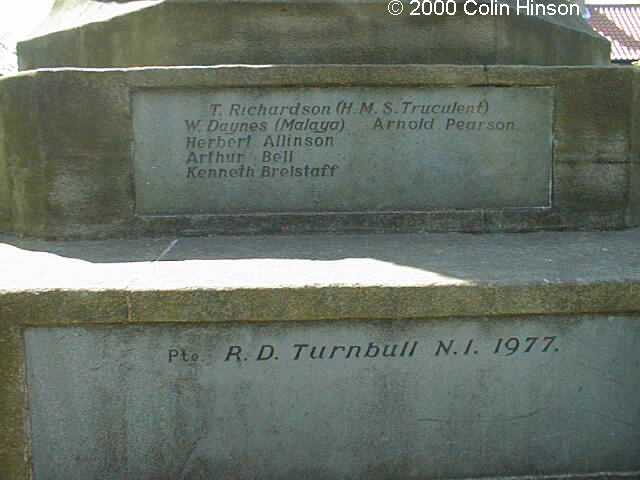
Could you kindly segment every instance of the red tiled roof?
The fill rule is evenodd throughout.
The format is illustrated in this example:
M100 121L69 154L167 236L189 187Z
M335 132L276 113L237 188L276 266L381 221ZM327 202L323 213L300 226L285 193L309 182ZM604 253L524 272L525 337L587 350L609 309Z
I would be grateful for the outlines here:
M591 15L590 22L593 28L600 34L608 39L611 43L611 59L615 61L634 61L640 59L640 3L636 5L588 5Z

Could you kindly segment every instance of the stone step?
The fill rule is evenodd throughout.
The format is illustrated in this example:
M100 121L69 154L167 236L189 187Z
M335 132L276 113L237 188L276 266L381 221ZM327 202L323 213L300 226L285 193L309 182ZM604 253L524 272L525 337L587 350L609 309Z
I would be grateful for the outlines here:
M458 478L521 476L528 478L632 478L640 472L637 399L640 392L640 229L611 232L553 232L522 234L412 234L219 237L50 242L1 236L0 250L0 339L3 367L0 371L0 478L29 479L29 472L54 480L141 478L212 478L227 474L240 478L290 478L304 470L304 478L405 478L418 475Z

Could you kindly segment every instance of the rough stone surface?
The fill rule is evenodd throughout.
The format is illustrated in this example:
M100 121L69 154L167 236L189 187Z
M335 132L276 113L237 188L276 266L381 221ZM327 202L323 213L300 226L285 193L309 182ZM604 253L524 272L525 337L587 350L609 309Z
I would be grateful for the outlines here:
M631 144L631 156L632 160L631 167L630 185L640 185L640 108L634 108L633 105L640 105L640 67L635 67L637 72L634 78L633 87L633 93L631 99L632 111ZM640 188L635 188L631 187L629 194L629 202L631 206L630 216L632 223L640 222Z
M543 404L546 409L584 383L587 393L574 392L562 424L584 421L581 432L597 427L599 431L569 441L551 455L556 465L570 465L577 478L587 478L601 467L614 472L636 468L637 457L628 456L637 427L636 395L622 394L634 385L638 347L605 348L609 341L623 346L637 338L640 303L640 229L617 232L582 233L578 232L474 235L450 234L342 235L181 238L105 241L49 242L3 237L0 253L0 280L0 340L4 362L0 374L0 478L29 479L31 451L27 423L24 332L34 329L46 336L49 328L74 327L63 332L98 332L99 325L158 328L186 332L250 332L259 325L288 334L301 329L363 332L375 324L401 329L408 325L448 332L506 335L510 327L524 334L528 325L545 325L549 331L577 332L569 336L574 351L553 368L541 358L529 365L522 359L493 371L498 377L504 374L523 388L499 398L514 400L507 406L515 416L532 412L518 409L528 397L517 397L529 387L556 388L560 396ZM541 428L534 420L548 421L550 412L560 416L566 406L497 425L519 427L523 421L534 429ZM500 455L518 450L527 441L544 450L542 439L521 438L501 445ZM574 372L570 382L536 382L540 373ZM628 444L609 455L603 452L621 438L629 438ZM466 399L481 409L490 409L483 396ZM538 364L544 362L528 376L508 376ZM459 381L476 367L470 364L470 370L454 368ZM586 349L576 340L602 338ZM530 464L523 462L508 471L522 473ZM119 435L119 423L100 441ZM596 455L573 456L601 445ZM203 372L191 368L185 380ZM486 376L486 388L498 388ZM122 397L109 408L121 408ZM591 416L585 415L593 406L598 408ZM470 465L461 461L458 468L465 469ZM547 438L552 446L558 437Z
M637 121L640 105L637 92L640 69L620 67L511 67L415 66L327 66L176 68L119 70L49 70L21 74L0 80L0 99L5 107L0 114L0 200L0 231L51 238L126 236L173 234L343 231L461 231L470 232L624 228L638 224L638 170ZM553 123L552 206L548 208L470 209L432 209L391 212L290 213L282 211L275 215L185 215L137 216L133 153L135 149L131 92L143 89L221 89L241 86L268 88L305 87L400 87L550 87L554 90Z
M399 16L389 15L386 1L244 1L209 0L187 1L138 1L120 2L77 0L57 0L48 20L41 26L36 38L22 42L17 46L21 70L48 67L129 67L153 65L282 64L515 64L538 65L604 65L609 63L609 42L595 33L580 16L548 16L514 15L472 16L464 14L461 1L455 16L408 15L413 8L405 0L405 13ZM537 3L560 3L541 1Z
M534 313L523 307L530 299L517 300L517 288L532 288L531 293L570 286L578 291L597 282L602 288L613 288L621 282L640 282L640 228L615 232L543 232L524 234L392 234L232 236L120 240L51 242L3 235L0 247L0 269L12 274L0 276L0 293L41 292L44 298L51 291L157 291L180 291L186 296L197 295L200 289L215 289L222 295L229 290L271 289L273 295L284 289L322 291L314 287L336 287L336 292L361 287L407 287L426 287L455 294L459 289L470 295L464 305L452 301L442 309L455 309L459 315L501 313L507 314ZM494 287L514 288L514 296L498 306L475 302L496 302L496 298L476 298L470 293ZM586 311L612 310L621 300L591 294L580 301L593 302ZM567 312L578 307L573 303L563 306L547 297L548 309L539 313ZM356 302L343 308L364 308L362 316L378 318L378 306ZM442 316L443 312L424 301L425 310L415 307L420 315ZM274 320L267 310L247 310L239 316L245 320L255 315ZM399 302L395 309L407 308L403 316L411 316L413 302ZM334 310L330 317L320 316L316 318L349 318L349 314ZM296 314L286 313L287 305L279 312L287 318ZM196 314L194 321L207 319ZM172 306L164 305L170 316ZM383 318L391 313L380 312Z

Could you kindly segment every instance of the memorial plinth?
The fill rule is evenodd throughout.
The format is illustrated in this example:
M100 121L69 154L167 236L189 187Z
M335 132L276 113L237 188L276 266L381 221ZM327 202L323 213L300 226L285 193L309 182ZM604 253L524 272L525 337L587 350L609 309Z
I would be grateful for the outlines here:
M504 15L467 15L464 2L457 2L457 15L390 15L385 2L100 1L58 0L35 36L19 45L21 68L41 68L0 81L0 140L0 231L47 238L94 238L167 234L210 234L351 231L531 231L545 229L617 229L639 225L638 70L606 66L610 44L595 34L580 15L551 16L522 14L513 1Z
M50 16L30 38L17 45L21 70L50 67L133 67L149 65L168 66L235 64L448 64L605 65L609 63L609 42L596 34L580 15L551 16L531 15L517 9L519 2L508 0L503 2L510 12L502 15L469 15L462 1L457 1L454 15L415 15L422 10L406 0L403 15L389 15L387 0L257 0L166 0L162 1L56 0ZM572 2L541 0L540 5ZM479 0L473 4L476 11L484 1Z
M18 46L21 72L0 81L0 480L199 480L378 480L491 478L602 480L640 478L640 118L640 69L608 65L609 42L595 35L580 16L558 17L513 14L478 16L389 15L386 1L58 0L39 31Z
M85 242L47 242L1 237L0 264L14 274L0 277L0 334L3 356L0 389L0 477L14 479L39 478L73 480L100 479L299 478L319 479L492 478L519 476L547 478L636 478L640 472L638 396L640 392L640 229L621 232L460 235L425 234L260 236Z
M115 70L38 70L0 80L4 150L0 188L2 229L25 235L52 238L86 238L167 234L348 231L457 231L470 232L624 228L639 224L640 179L638 101L640 70L617 67L413 66L325 66L217 67Z

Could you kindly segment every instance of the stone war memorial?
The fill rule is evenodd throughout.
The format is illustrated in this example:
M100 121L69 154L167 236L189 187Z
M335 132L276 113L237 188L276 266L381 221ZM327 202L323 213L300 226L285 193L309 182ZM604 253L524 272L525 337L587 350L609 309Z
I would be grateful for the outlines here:
M55 0L48 17L29 38L18 44L19 72L0 79L0 480L227 480L640 479L640 68L609 64L609 42L595 34L583 18L584 7L573 3L398 0Z

